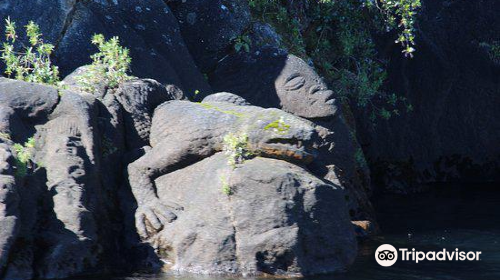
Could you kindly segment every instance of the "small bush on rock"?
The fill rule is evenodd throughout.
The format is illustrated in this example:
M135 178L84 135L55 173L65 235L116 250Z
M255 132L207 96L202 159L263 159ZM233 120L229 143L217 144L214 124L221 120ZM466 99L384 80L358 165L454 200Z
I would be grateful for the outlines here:
M241 35L234 38L233 39L234 48L236 52L241 52L239 51L243 50L246 52L250 52L250 48L252 44L251 38L247 35Z
M222 188L221 189L222 193L228 196L230 196L233 192L232 188L228 181L228 179L224 176L220 176L219 178L222 184Z
M498 63L499 61L500 63L500 41L494 41L490 43L483 42L479 43L479 46L487 50L488 55L490 58L492 60Z
M402 52L407 56L412 57L415 50L413 47L415 45L414 38L414 32L415 18L418 10L421 6L420 0L376 0L372 1L367 1L368 5L375 5L383 14L387 23L390 28L398 28L400 31L396 43L400 43L403 47Z
M236 165L244 162L248 158L253 155L252 154L249 149L248 142L248 136L244 133L237 134L229 133L223 138L224 144L224 149L229 157L228 159L228 163L231 167L236 168Z
M121 46L118 37L113 37L109 40L105 40L105 37L101 34L95 34L92 39L92 43L98 47L99 52L91 56L93 62L85 73L78 77L78 81L83 90L92 93L96 92L99 85L103 85L107 88L116 88L121 83L131 79L132 77L128 75L130 68L131 60L128 49Z
M27 142L24 145L17 143L13 145L13 150L15 151L16 167L16 176L19 177L23 177L27 175L28 169L29 164L32 159L33 155L33 150L35 146L35 141L33 138L29 138Z
M6 65L5 73L9 78L12 77L16 79L28 82L40 83L53 85L57 85L59 81L59 74L58 67L51 64L50 57L54 49L54 45L44 43L40 29L38 25L31 21L25 26L26 30L26 36L29 42L29 46L25 46L17 40L18 36L16 30L16 24L8 18L6 20L5 33L7 41L3 43L3 47L1 51L1 58Z
M11 138L9 134L7 133L0 132L0 139L5 140L11 140Z

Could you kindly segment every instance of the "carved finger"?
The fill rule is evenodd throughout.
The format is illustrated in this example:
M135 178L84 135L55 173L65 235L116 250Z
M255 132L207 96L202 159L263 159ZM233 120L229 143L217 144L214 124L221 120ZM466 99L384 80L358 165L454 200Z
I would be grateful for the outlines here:
M161 219L165 221L165 223L170 223L177 219L177 215L172 212L169 208L163 205L157 207L156 211L158 215Z
M138 233L140 237L145 238L149 237L148 236L144 219L145 219L145 215L143 213L140 213L136 214L136 228Z
M175 211L183 211L184 209L184 207L179 204L171 202L167 202L169 203L164 203L161 205L170 208L168 209L173 209Z
M161 230L163 226L161 222L157 216L152 209L148 209L146 212L146 216L148 220L148 221L155 230L157 231Z

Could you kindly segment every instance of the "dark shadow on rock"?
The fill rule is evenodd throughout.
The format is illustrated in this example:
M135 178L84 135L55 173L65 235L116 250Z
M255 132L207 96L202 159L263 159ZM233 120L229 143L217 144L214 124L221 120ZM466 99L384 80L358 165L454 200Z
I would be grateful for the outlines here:
M387 91L406 98L413 107L413 111L387 120L378 120L374 127L363 110L356 110L358 135L374 172L374 177L380 190L404 193L411 193L419 189L420 184L436 182L476 182L499 181L500 161L500 127L499 123L500 89L499 84L500 64L493 51L494 45L500 43L500 31L499 2L494 0L474 1L438 1L426 0L420 13L416 38L416 51L412 60L402 56L400 46L395 45L392 39L381 38L378 48L382 58L388 61L387 69L388 75Z
M287 58L287 52L283 50L274 48L266 48L255 52L249 53L243 52L230 54L218 64L214 72L209 74L209 82L215 92L229 92L235 94L244 98L253 105L268 108L277 108L281 107L281 102L276 92L275 81L280 74L285 65Z

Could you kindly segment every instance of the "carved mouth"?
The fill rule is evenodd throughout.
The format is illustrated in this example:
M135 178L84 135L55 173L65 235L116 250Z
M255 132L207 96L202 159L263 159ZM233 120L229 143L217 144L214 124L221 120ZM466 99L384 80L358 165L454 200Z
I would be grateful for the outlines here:
M310 163L314 158L313 154L309 152L310 148L306 146L303 140L293 138L289 139L283 138L276 138L270 140L261 147L262 151L266 156L278 158L284 158L296 161Z
M327 95L325 99L325 103L330 105L334 104L336 99L335 98L333 91L329 90L328 90L324 92L328 94Z
M267 144L271 144L271 145L275 144L279 144L289 146L295 147L297 149L303 148L304 146L304 142L301 140L294 138L273 138L268 141Z
M334 94L332 90L325 89L322 87L318 85L316 85L309 88L309 94L324 98L324 100L323 102L330 105L334 103L335 102L335 98Z

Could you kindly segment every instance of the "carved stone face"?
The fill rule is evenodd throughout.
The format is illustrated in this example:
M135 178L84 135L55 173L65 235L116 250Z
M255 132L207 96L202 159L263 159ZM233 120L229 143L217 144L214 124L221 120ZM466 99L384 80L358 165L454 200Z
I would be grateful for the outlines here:
M333 91L329 90L323 80L308 64L301 59L293 55L288 55L286 62L281 72L275 81L276 92L280 100L282 109L295 115L307 118L319 118L330 117L336 114L337 108Z
M329 90L324 82L311 66L299 58L280 49L269 47L265 47L257 51L248 53L244 52L237 53L222 60L210 77L210 83L215 91L226 91L241 96L253 105L269 108L279 108L292 114L306 118L325 118L335 116L337 109L336 101L333 97L333 92Z

